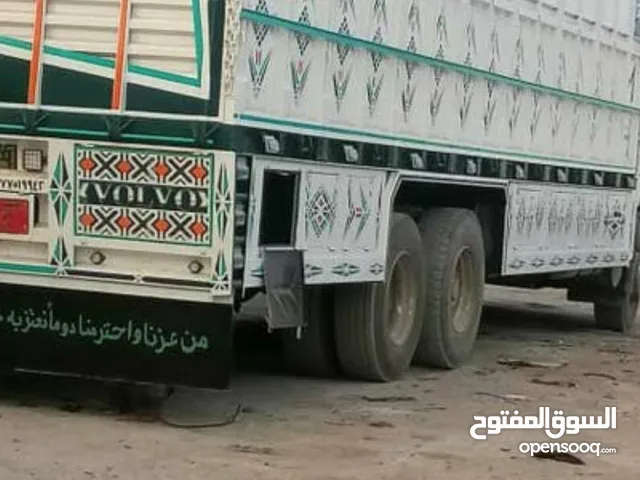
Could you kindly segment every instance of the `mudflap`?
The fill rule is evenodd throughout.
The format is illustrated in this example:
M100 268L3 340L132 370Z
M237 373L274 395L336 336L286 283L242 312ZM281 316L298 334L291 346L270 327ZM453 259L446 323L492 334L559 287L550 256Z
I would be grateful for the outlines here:
M217 389L224 389L229 386L232 357L232 307L227 305L199 304L102 294L63 291L0 285L0 369L89 377L109 380Z

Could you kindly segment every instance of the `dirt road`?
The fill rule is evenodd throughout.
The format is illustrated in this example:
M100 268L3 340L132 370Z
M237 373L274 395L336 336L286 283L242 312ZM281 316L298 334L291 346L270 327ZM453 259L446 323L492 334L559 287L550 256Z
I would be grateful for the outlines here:
M224 427L188 430L169 427L139 407L136 413L116 413L108 402L109 390L101 385L37 377L5 379L0 400L0 480L78 480L101 479L143 480L328 479L432 479L483 480L599 478L624 479L640 478L638 449L640 382L639 341L592 330L589 308L564 303L562 293L552 292L525 293L501 290L491 291L477 352L472 362L460 371L446 373L415 369L401 382L390 385L374 385L340 381L319 381L289 377L276 366L263 373L265 363L258 354L235 379L232 393L177 392L164 406L165 418L177 421L205 421L229 418L240 403L243 409L233 424ZM579 455L586 465L573 465L552 460L531 458L519 452L520 442L550 442L543 432L510 431L481 443L468 434L474 415L495 415L504 409L533 415L541 404L576 415L602 415L606 406L618 407L617 431L585 431L572 441L601 443L603 448L617 448L615 455ZM500 363L501 358L552 362L544 368L518 368Z

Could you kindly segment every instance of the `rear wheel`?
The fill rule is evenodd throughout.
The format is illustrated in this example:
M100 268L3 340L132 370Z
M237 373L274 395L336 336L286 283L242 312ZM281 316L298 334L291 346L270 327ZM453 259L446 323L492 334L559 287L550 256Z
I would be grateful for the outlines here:
M296 374L315 377L333 377L337 372L337 359L334 334L334 308L333 289L329 286L306 286L304 296L305 326L301 329L299 338L297 330L289 329L282 332L282 340L284 352L290 369Z
M611 282L611 287L599 291L600 295L594 300L594 311L596 324L601 328L629 335L633 334L637 331L636 323L640 301L640 212L637 212L636 227L633 248L634 254L629 267L624 269L621 279L617 282Z
M392 218L387 252L386 281L382 284L362 284L341 286L336 293L336 341L338 357L345 374L355 379L387 382L400 378L409 367L418 342L421 328L423 283L424 273L422 249L419 231L414 221L407 215L396 213Z
M622 279L618 286L614 290L611 300L600 300L594 303L594 309L596 324L601 328L625 334L634 334L636 330L636 321L640 300L640 256L637 251L630 266L626 269Z
M425 302L422 332L415 358L416 363L426 366L448 369L456 368L468 360L471 355L477 336L482 311L485 273L485 255L482 229L476 215L471 211L462 209L438 208L427 212L420 223L425 259L426 276L425 289Z

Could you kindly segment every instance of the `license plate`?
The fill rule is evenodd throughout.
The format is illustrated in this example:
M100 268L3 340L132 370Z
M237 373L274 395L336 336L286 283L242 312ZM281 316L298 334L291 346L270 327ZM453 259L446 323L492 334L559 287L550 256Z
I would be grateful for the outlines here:
M0 234L23 235L28 235L30 230L30 203L28 199L8 198L0 198Z

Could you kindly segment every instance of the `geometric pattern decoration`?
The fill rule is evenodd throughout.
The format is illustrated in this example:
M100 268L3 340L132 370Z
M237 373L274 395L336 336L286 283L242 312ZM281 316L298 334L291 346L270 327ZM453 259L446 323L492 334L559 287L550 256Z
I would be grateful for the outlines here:
M380 221L383 196L387 194L384 187L384 173L380 172L365 173L348 167L321 169L315 166L312 171L303 172L305 189L300 192L302 197L300 202L304 207L298 218L304 221L304 228L297 231L301 233L299 246L305 253L305 283L310 284L335 283L350 283L360 281L380 281L384 276L385 242L380 240L381 229ZM384 4L379 6L381 16L385 15Z
M113 181L140 184L165 185L172 187L193 187L198 188L207 187L210 180L212 157L208 155L195 155L190 153L153 151L133 149L118 149L114 148L78 146L75 151L78 179L107 182Z
M311 182L309 178L307 185L307 198L305 207L306 217L306 225L307 237L312 231L318 239L326 233L331 233L335 224L336 216L336 208L337 188L330 194L323 185L315 191L311 191Z
M177 243L211 245L211 229L208 216L199 214L179 212L167 212L137 208L115 208L110 206L78 205L77 210L77 226L79 235L98 236L125 240L150 241L157 241L165 243Z
M59 275L66 275L66 269L72 267L73 262L66 241L65 229L69 216L69 211L71 206L73 191L73 182L67 166L67 160L64 153L60 152L52 165L52 169L49 187L49 203L51 210L51 216L55 223L51 229L56 233L50 244L50 264L56 267L56 273Z
M230 282L231 274L231 270L230 265L228 265L223 251L219 251L216 258L213 271L213 288L214 292L219 292L223 290L228 290Z
M40 187L48 201L40 202L36 214L40 221L40 236L47 239L48 247L42 259L25 263L20 256L15 261L10 252L5 265L0 266L0 270L24 274L64 276L74 282L74 288L91 291L105 289L99 282L85 283L89 279L100 279L105 282L118 281L121 287L114 285L114 291L136 294L141 287L152 287L156 295L165 296L168 292L180 299L180 292L173 287L191 291L207 301L214 297L229 297L232 293L234 240L235 156L234 152L202 151L182 152L96 144L87 145L71 141L51 140L46 153L48 180ZM205 267L196 273L187 263L198 257Z
M215 226L219 238L223 238L226 236L231 218L233 202L231 187L230 174L226 165L222 164L218 176L215 186L214 197L214 207L216 222Z
M59 237L55 239L55 244L52 253L51 264L59 268L57 272L60 275L64 275L66 269L72 267L72 263L67 246L63 237Z
M304 281L306 285L338 284L364 282L375 282L384 280L388 223L381 220L387 218L386 210L393 190L393 181L387 182L386 171L364 170L346 165L307 164L293 160L278 160L268 157L255 156L253 160L244 263L243 288L258 288L264 286L263 254L260 242L260 225L264 219L263 204L264 176L267 171L284 171L295 175L299 180L296 197L289 206L282 206L294 213L295 242L290 248L303 253Z
M349 92L349 87L352 77L354 56L352 47L343 43L336 43L333 57L332 79L331 83L335 104L336 111L341 112L343 103ZM351 35L351 26L356 16L356 8L353 0L339 0L337 11L339 12L337 32L341 35Z
M403 75L404 87L401 93L401 103L404 120L408 121L409 116L413 109L414 101L416 93L418 87L417 80L418 65L408 60L404 62L404 68L400 68L400 73ZM406 41L406 50L412 53L416 53L418 39L422 32L421 23L420 7L418 0L412 0L407 12L408 38Z
M196 246L211 246L214 223L221 232L228 228L230 199L228 195L230 179L226 175L219 179L218 185L213 185L213 156L178 152L81 146L77 146L75 153L76 192L75 199L75 235L133 241L155 242ZM216 220L212 213L212 201L215 190Z
M60 153L54 165L49 191L49 199L55 214L55 218L57 222L58 226L62 227L66 221L68 212L71 204L73 187L71 178L66 165L66 160L63 153Z
M371 52L369 56L370 65L369 74L366 83L366 97L369 116L373 116L377 109L385 79L384 71L382 70L383 56L378 52ZM385 43L385 32L388 27L388 16L386 0L377 0L373 5L373 22L375 26L371 41L377 44Z
M342 277L350 277L356 275L361 272L358 266L345 262L338 265L332 269L333 273Z
M291 78L294 101L298 103L306 88L312 65L312 61L308 58L314 58L307 55L311 41L310 37L300 33L296 32L295 37L297 49L294 51L296 52L295 59L290 61ZM310 6L304 1L298 19L298 23L305 25L311 25L310 14Z
M231 174L228 167L225 163L218 163L213 199L215 224L214 229L217 240L215 243L218 249L214 259L212 280L214 293L230 292L231 284L232 265L229 258L232 252L226 251L227 239L232 238L233 232L233 194Z
M574 187L548 186L530 183L511 186L508 199L503 269L505 275L558 272L565 270L622 266L628 262L634 236L635 200L632 193L605 189L599 191Z
M349 213L345 227L345 237L354 225L356 229L355 239L357 240L362 234L373 213L372 208L373 207L372 203L373 199L370 193L365 191L364 185L360 184L358 189L359 193L358 198L354 198L353 187L354 180L351 180L348 192Z
M359 139L375 139L388 144L396 138L406 144L427 143L429 149L455 149L470 155L521 158L528 162L576 164L630 170L635 167L640 116L635 110L640 106L636 69L638 61L631 42L612 43L610 29L600 18L588 18L590 27L575 33L566 26L572 9L583 2L567 2L566 11L560 7L534 18L520 12L532 9L529 0L513 0L498 7L489 1L443 0L434 3L426 0L327 0L321 3L308 0L245 0L241 16L247 39L240 49L244 59L261 50L263 64L268 37L269 65L258 76L246 70L246 60L237 64L235 115L257 127L293 129L297 132ZM614 27L621 34L629 34L621 23ZM281 96L282 86L294 94ZM605 10L616 8L603 1ZM587 20L589 12L577 12Z
M263 45L271 30L271 28L265 25L254 23L252 26L252 32L256 43L256 47L249 59L250 73L254 91L254 95L258 96L261 92L262 86L271 62L272 52L264 52ZM266 0L258 0L255 9L258 13L268 14L269 12Z

